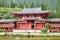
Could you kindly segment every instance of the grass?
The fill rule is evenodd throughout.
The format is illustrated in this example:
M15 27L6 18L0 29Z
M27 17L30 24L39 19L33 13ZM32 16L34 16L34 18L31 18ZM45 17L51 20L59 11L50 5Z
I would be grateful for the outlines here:
M17 38L17 36L26 37L60 37L60 33L48 33L44 34L40 33L35 33L37 34L32 33L26 34L28 33L24 34L25 33L21 34L10 34L0 33L0 36L14 36L12 37L16 36Z
M0 35L0 40L16 40L17 37L21 39L19 40L51 40L49 39L54 40L60 40L60 33L56 34L57 33L52 34L48 33L46 34L42 34L40 33L35 35L31 34L26 35L25 33L25 35L21 34L14 34L16 35L12 34L4 34L3 32L4 35ZM2 34L2 33L1 33L1 34Z
M42 35L42 37L35 35L37 36L29 35L30 36L26 35L15 35L11 34L13 35L0 35L0 40L16 40L17 36L18 38L19 36L20 40L46 40L44 39L49 40L60 40L60 37L43 37Z

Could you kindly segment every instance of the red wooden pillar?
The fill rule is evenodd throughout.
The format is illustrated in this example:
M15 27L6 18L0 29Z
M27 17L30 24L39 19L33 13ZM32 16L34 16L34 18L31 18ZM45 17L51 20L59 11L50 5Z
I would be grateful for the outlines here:
M35 19L34 21L34 29L35 31L36 24L35 23Z
M13 32L13 27L11 27L11 32Z
M43 25L42 21L40 22L41 26L40 29L44 28L43 27Z
M7 32L8 31L10 30L8 26L7 28L8 28Z
M17 30L19 26L19 25L18 21L17 24Z

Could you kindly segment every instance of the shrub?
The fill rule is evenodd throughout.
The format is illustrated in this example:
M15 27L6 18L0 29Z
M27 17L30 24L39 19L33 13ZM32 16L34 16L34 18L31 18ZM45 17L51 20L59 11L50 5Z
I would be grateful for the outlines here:
M48 30L49 27L49 23L46 23L45 26Z
M41 31L41 33L47 33L48 29L46 28L42 28Z
M5 30L4 29L0 29L0 32L5 32Z

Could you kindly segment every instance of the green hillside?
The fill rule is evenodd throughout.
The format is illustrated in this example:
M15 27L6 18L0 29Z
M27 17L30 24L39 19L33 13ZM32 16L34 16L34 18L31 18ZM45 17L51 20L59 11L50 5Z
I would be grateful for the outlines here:
M19 11L23 9L25 7L31 8L36 7L42 7L42 10L50 10L51 12L49 17L47 18L60 18L60 0L0 0L0 16L3 16L3 19L8 19L17 18L13 16L12 13L14 11Z

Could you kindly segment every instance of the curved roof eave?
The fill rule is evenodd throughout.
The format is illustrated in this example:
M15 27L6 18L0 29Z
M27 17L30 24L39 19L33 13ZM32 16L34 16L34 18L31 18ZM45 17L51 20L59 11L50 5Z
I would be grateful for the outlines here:
M13 12L13 14L41 14L46 13L50 13L50 11L41 11L39 12Z

